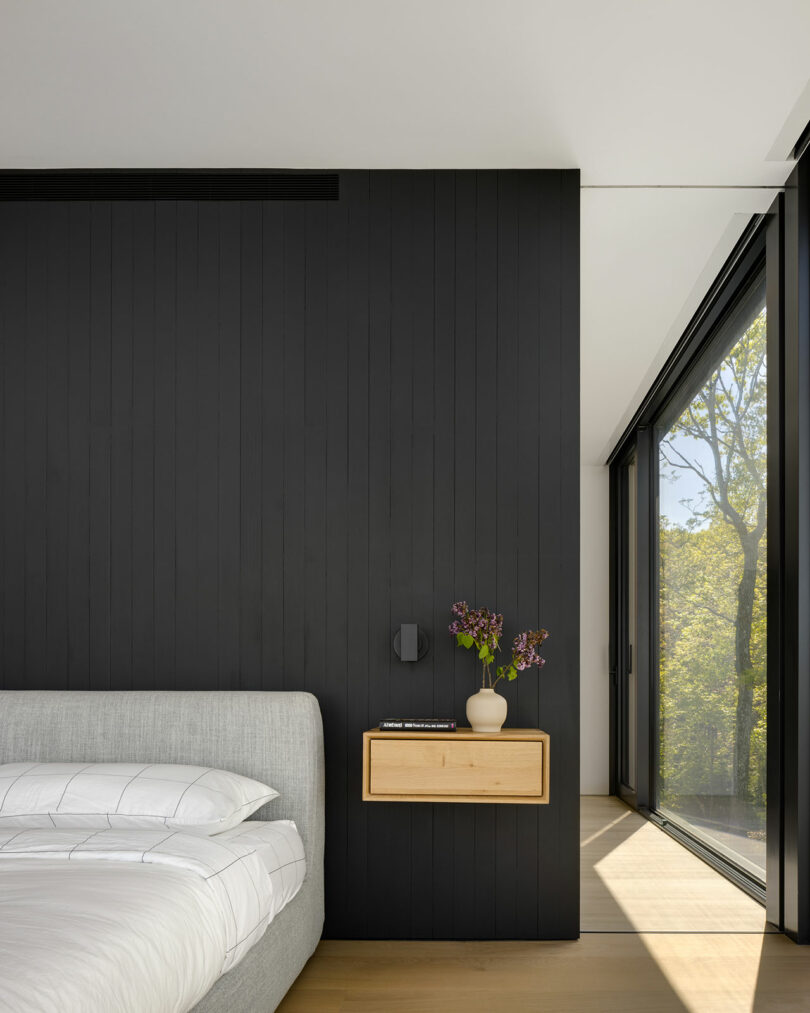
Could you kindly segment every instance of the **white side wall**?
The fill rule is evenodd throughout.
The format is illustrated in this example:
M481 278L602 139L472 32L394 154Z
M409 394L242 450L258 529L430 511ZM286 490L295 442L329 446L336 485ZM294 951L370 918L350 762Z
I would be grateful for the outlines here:
M581 600L580 609L581 631L581 789L582 794L607 794L609 787L609 477L607 466L581 465Z

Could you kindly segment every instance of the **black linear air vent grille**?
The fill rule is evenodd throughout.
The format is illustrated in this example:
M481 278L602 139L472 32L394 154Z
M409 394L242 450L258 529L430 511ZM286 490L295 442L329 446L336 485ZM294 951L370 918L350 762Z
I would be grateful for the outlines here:
M200 171L178 170L31 170L27 171L1 170L0 175L0 200L177 200L339 200L339 173L293 172L271 172L244 170Z

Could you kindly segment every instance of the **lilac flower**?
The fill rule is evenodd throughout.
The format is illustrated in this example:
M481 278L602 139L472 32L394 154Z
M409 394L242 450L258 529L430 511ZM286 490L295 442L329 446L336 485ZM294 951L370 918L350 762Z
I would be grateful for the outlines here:
M483 685L492 688L502 677L513 681L519 672L535 665L539 668L545 664L545 659L541 658L538 651L549 634L546 630L528 631L518 634L513 641L512 660L508 666L498 666L494 682L489 668L495 659L494 651L498 650L503 627L503 615L491 612L487 608L471 609L466 601L453 603L451 613L457 617L449 626L449 632L457 637L458 644L468 649L475 646L483 666Z

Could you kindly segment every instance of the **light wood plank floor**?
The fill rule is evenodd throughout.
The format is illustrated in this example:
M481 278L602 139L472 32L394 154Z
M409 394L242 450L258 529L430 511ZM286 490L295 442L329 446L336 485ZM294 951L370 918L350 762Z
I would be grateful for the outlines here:
M581 799L581 931L694 932L762 932L766 926L763 907L654 825L614 797L592 796Z
M577 942L393 942L323 941L281 1006L279 1013L539 1013L668 1013L672 1011L695 1013L810 1013L810 947L797 947L779 934L767 933L762 908L667 836L615 799L592 797L582 799L582 939Z

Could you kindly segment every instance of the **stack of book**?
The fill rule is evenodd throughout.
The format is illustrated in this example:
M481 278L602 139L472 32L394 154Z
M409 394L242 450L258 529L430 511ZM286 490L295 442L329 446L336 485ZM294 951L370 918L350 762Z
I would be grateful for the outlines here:
M455 731L457 726L455 719L441 718L390 718L380 720L378 728L382 731L433 731L440 732Z

